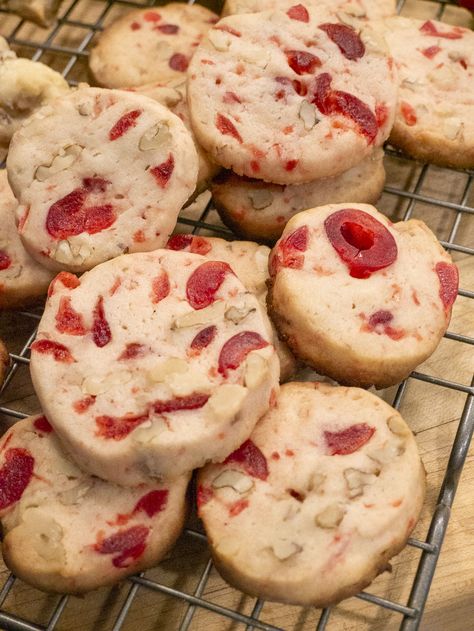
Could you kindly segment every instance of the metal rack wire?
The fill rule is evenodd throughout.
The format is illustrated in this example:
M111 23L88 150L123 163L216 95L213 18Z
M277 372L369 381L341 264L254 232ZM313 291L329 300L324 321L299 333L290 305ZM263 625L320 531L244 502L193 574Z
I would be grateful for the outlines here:
M466 384L414 371L397 389L392 403L398 410L404 397L409 380L419 380L437 387L457 391L466 395L463 409L426 540L410 539L409 545L420 550L418 568L406 604L389 600L364 591L356 597L400 614L400 631L416 631L419 626L447 527L453 502L474 429L474 381ZM154 0L105 0L94 23L75 18L74 13L82 0L73 0L63 11L58 21L48 32L43 41L31 41L20 34L25 23L20 19L9 33L1 32L14 47L24 49L24 54L38 61L47 53L56 55L63 63L62 73L73 86L78 82L73 76L74 68L88 57L87 47L97 31L103 30L104 21L116 5L130 8L154 5ZM185 602L187 606L178 627L179 631L188 631L197 608L203 608L212 613L245 626L247 631L256 629L282 631L278 628L259 619L264 603L257 599L249 616L203 598L212 568L211 560L207 560L192 594L147 577L143 574L131 577L129 590L110 628L114 631L122 629L139 590L148 589ZM425 204L442 209L453 220L447 239L440 242L449 251L473 255L474 248L455 242L462 219L474 214L474 208L468 205L469 196L473 190L474 172L464 170L465 184L458 203L423 194L423 185L432 167L423 164L410 190L386 185L385 194L407 202L403 217L404 221L411 217L417 204ZM35 336L36 326L41 314L40 309L16 313L28 331L24 345L18 353L11 354L12 363L0 393L0 413L11 419L24 418L27 414L5 403L12 388L11 383L18 371L27 368L29 361L29 347ZM59 598L46 624L39 624L4 611L3 606L16 581L11 574L0 590L0 627L9 631L51 631L56 628L68 605L68 596ZM232 239L232 232L212 220L213 210L210 202L197 219L180 218L179 223L192 229L194 235L203 230ZM85 32L77 46L71 47L55 44L55 38L64 25L81 29ZM331 617L331 609L324 609L316 624L316 631L327 630ZM448 331L444 337L459 343L474 345L474 339L466 335ZM205 543L205 535L198 530L187 528L184 536ZM406 163L416 164L388 146L387 154ZM450 0L437 0L439 19ZM474 298L474 292L460 288L459 295L470 299ZM405 0L399 0L398 9L402 8ZM4 13L0 8L0 28Z

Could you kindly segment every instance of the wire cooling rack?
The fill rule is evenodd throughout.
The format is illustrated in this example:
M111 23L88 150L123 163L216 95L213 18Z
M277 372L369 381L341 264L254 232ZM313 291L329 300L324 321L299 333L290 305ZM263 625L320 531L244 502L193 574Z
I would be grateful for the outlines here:
M363 591L355 597L397 614L399 630L415 631L419 626L447 527L460 475L466 458L474 427L474 381L468 384L420 372L414 372L390 394L390 401L398 410L404 399L408 384L414 380L425 382L437 388L456 392L464 397L463 407L426 538L410 539L408 544L419 552L418 568L414 574L409 596L402 603ZM48 30L37 29L18 18L14 18L0 9L0 32L21 55L45 62L61 72L73 86L85 78L89 44L118 9L123 12L129 8L154 5L155 1L109 0L74 0L63 8L58 22ZM409 180L400 185L386 185L384 194L385 206L391 206L398 219L408 220L420 206L441 212L441 218L433 228L437 233L443 246L455 256L474 254L469 238L463 244L458 238L462 222L472 221L474 192L474 172L445 169L415 163L387 146L386 152L392 167L400 166L410 171ZM118 605L113 590L108 590L103 608L113 611L105 624L99 617L91 629L142 629L136 617L130 622L130 612L136 604L139 592L147 591L156 600L178 599L184 605L174 627L165 626L166 605L162 606L161 612L151 628L157 630L165 628L186 631L192 626L198 611L204 609L222 622L213 622L215 629L234 628L253 630L281 631L282 627L264 622L261 618L265 603L258 599L250 601L244 612L221 604L205 596L212 570L212 564L207 553L200 556L202 570L195 583L185 590L172 581L150 578L147 573L131 577L125 584ZM36 325L41 316L41 308L9 314L9 325L22 339L21 348L11 355L12 363L0 393L0 413L9 422L27 416L21 393L15 390L16 377L27 370L29 362L29 347L35 336ZM33 621L21 606L21 614L4 605L20 581L9 575L0 590L0 624L2 629L18 631L49 631L61 628L75 599L66 596L49 598L47 605ZM232 239L232 233L220 223L211 201L196 215L183 213L178 222L183 228L196 234L212 234ZM433 194L424 192L428 181L451 176L455 177L457 200L445 199L439 190ZM316 613L308 626L303 616L292 629L331 629L332 609L325 609ZM205 550L205 537L198 526L185 529L183 537L185 553L197 543ZM445 337L459 344L474 345L474 339L468 335L448 331ZM450 4L448 0L437 0L435 17L441 19ZM470 299L474 298L474 292L461 288L458 295ZM58 37L65 29L74 30L75 38ZM398 10L403 8L406 0L400 0ZM89 9L80 11L87 1Z

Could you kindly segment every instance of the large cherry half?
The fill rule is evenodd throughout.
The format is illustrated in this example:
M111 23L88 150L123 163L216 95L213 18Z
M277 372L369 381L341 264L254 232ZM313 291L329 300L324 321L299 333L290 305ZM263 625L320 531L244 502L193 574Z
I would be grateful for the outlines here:
M397 258L398 249L394 238L383 224L369 214L360 210L347 208L336 212L327 217L324 224L327 237L339 256L348 268L351 276L357 278L364 279L368 278L376 271L387 267L394 263Z

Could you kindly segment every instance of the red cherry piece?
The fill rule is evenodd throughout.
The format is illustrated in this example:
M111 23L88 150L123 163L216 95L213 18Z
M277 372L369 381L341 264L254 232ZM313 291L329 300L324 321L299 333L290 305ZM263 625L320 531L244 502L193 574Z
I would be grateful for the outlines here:
M417 122L417 117L414 109L411 105L404 101L400 101L400 106L401 112L406 124L409 126L414 126Z
M393 314L390 312L383 309L372 314L369 318L367 325L362 329L371 332L375 332L378 334L385 334L395 341L399 340L406 336L405 330L395 328L390 325L393 319Z
M99 416L95 418L96 426L97 426L96 435L106 439L121 440L125 438L137 427L148 419L148 414L144 414L140 415L126 415L122 417L113 417L105 415Z
M234 370L238 368L242 362L250 352L263 348L269 345L258 333L250 331L244 331L235 335L225 342L220 353L218 363L218 372L226 377L229 370Z
M3 250L0 250L0 270L4 270L10 267L12 263L10 256Z
M291 19L307 23L309 22L309 14L306 8L302 4L298 4L290 8L287 12L287 14Z
M266 459L261 450L249 439L242 444L239 448L228 456L224 462L224 464L236 463L241 465L248 475L265 481L268 477L269 473Z
M144 345L137 343L128 343L118 358L119 361L134 359L138 357L142 357L148 351L148 347Z
M154 11L147 11L143 16L144 20L150 22L157 22L161 20L161 15L158 13Z
M232 504L229 508L229 514L232 518L238 515L249 506L249 501L244 499L240 500L238 500Z
M219 131L224 135L228 135L235 138L242 145L243 140L234 124L225 116L221 114L217 114L216 119L216 126Z
M101 295L97 301L93 314L92 336L94 342L97 347L102 348L110 342L112 337L110 327L106 318L103 303L103 298Z
M338 23L325 23L320 25L319 24L319 29L323 30L333 42L337 45L343 56L350 60L355 60L364 56L365 52L365 47L359 35L352 27Z
M193 350L199 351L205 348L211 344L215 337L217 332L217 328L214 324L201 330L193 339L189 347Z
M184 411L198 409L204 406L207 402L210 396L209 394L194 393L190 395L181 397L177 397L173 399L165 401L156 401L151 405L152 411L156 414L164 414L179 411Z
M129 566L132 561L138 559L143 553L146 547L146 540L150 529L142 525L138 525L125 530L119 531L98 543L94 544L94 550L101 554L113 554L120 553L112 559L113 565L118 568L125 568Z
M378 325L384 325L390 323L393 319L393 314L390 312L385 310L381 310L376 312L370 316L368 321L369 327L374 328Z
M348 455L353 453L359 449L370 440L375 431L375 427L371 427L365 423L359 423L338 432L325 431L324 436L328 450L330 455Z
M150 518L154 516L165 509L167 504L169 492L166 488L161 490L155 490L148 493L139 499L133 510L134 514L140 511L144 511Z
M49 234L53 237L58 239L62 239L79 234L84 231L84 217L82 211L87 195L84 189L79 188L73 191L53 204L49 209L46 221L46 227Z
M63 271L58 274L51 282L48 289L48 297L53 296L55 286L58 281L64 286L69 289L74 289L80 285L80 280L74 274L67 272Z
M375 115L365 103L353 95L343 91L331 89L332 77L327 73L323 73L316 78L313 100L312 101L317 107L322 114L328 115L339 114L352 120L355 124L360 132L366 137L369 144L373 144L378 132L378 127Z
M179 26L172 24L162 24L164 25L159 25L155 27L154 28L164 34L174 34L178 33L179 29Z
M78 400L73 403L73 407L74 411L78 414L82 414L86 412L95 402L96 396L87 396L82 399Z
M90 234L95 234L111 226L115 222L116 218L112 204L105 204L105 205L86 208L85 211L84 231Z
M161 270L160 274L152 281L152 303L156 304L168 296L170 291L170 284L168 275L165 270Z
M58 311L55 318L56 322L56 329L61 333L71 335L85 335L86 331L82 315L73 308L71 304L71 298L68 296L63 296L60 300Z
M299 75L306 74L312 74L316 68L321 67L321 60L316 56L306 51L288 50L285 52L289 66Z
M438 262L435 267L435 270L439 278L440 286L439 295L446 310L450 309L455 301L458 293L459 277L459 273L456 265L445 262Z
M223 102L227 104L236 103L241 103L241 100L234 92L228 91L226 93L225 91L223 98Z
M20 448L10 448L5 453L5 461L3 465L0 469L0 510L3 510L16 502L22 497L23 493L28 485L33 474L34 464L34 459L30 453L26 449Z
M379 128L383 127L387 121L388 119L388 109L386 105L384 104L380 104L380 103L376 105L375 112L376 121Z
M463 36L463 30L459 27L455 27L450 31L439 31L430 19L421 26L419 30L424 34L430 36L438 37L448 39L461 39Z
M89 177L83 179L82 183L85 190L89 193L106 193L107 188L110 184L110 181L97 177Z
M214 494L212 488L206 487L198 484L197 491L197 505L199 509L204 505L211 500Z
M438 46L437 45L433 45L423 50L421 50L422 54L429 59L433 59L442 49Z
M109 140L113 141L119 138L125 134L128 130L136 126L138 117L142 114L142 110L133 110L128 112L121 117L109 131Z
M302 226L281 240L280 240L272 254L270 261L270 273L273 277L281 267L285 267L295 269L301 269L304 264L304 255L300 253L307 251L309 237L309 231L307 226Z
M33 424L36 429L44 433L49 433L53 432L53 428L45 416L44 415L39 417L35 420Z
M241 37L241 33L235 29L227 25L223 24L222 24L215 27L214 26L215 30L220 30L228 33L232 35L240 38Z
M177 234L172 236L171 236L167 243L166 247L171 250L178 251L187 249L191 244L193 239L193 235L189 234Z
M331 244L348 268L351 276L355 278L365 279L370 277L375 271L388 267L397 259L398 252L395 240L389 231L384 225L367 213L354 209L343 209L328 216L324 223L326 234Z
M202 309L213 303L217 292L224 281L226 274L230 273L233 274L232 270L228 264L220 261L209 261L196 268L187 281L186 290L186 296L189 303L196 310Z
M67 347L62 344L46 339L34 341L31 346L31 350L39 353L52 355L55 361L66 363L72 363L75 361Z
M168 63L171 68L176 71L181 72L186 72L189 64L189 59L184 55L180 53L173 54Z
M153 175L156 181L161 188L165 188L173 172L174 168L174 156L170 153L167 160L154 168L150 169L151 174Z
M132 22L130 26L131 30L134 31L141 29L141 25L137 22Z

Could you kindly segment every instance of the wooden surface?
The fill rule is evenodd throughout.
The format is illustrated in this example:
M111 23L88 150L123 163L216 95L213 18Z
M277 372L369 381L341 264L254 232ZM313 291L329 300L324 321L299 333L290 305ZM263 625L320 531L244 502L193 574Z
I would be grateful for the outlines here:
M467 631L474 628L474 514L474 453L471 448L462 476L447 534L421 626L422 631ZM410 379L401 406L401 412L414 431L427 472L428 492L421 519L414 533L416 538L425 538L466 396L462 393ZM83 598L70 598L56 628L65 631L100 631L110 629L130 588L129 582L111 589L102 589ZM186 534L181 539L168 559L157 568L146 573L147 578L192 594L209 557L205 543ZM186 603L159 592L141 587L122 628L128 631L175 631L187 609ZM334 608L327 627L331 631L391 631L399 628L401 615L352 597ZM443 338L437 352L417 370L469 386L474 369L473 347ZM392 561L392 572L379 576L367 591L406 604L420 555L419 550L409 547ZM46 625L59 597L45 595L17 581L3 605L4 610L39 624ZM315 628L320 614L318 610L265 603L259 620L293 631L304 631ZM467 181L467 174L430 167L420 191L423 195L460 203ZM231 588L212 570L203 593L204 599L249 615L255 601ZM26 366L20 366L0 403L5 406L28 413L39 411ZM35 319L14 313L0 314L0 336L5 339L11 352L19 353L35 325ZM457 212L418 202L413 209L413 216L424 220L440 239L448 240ZM413 190L422 166L395 158L386 158L388 185L398 189ZM246 627L198 607L189 629L201 631L231 631ZM454 308L449 331L474 336L474 312L471 301L460 296ZM377 206L395 221L402 218L410 200L386 193ZM460 270L462 289L474 289L474 259L461 255L454 255ZM456 244L473 246L474 241L474 220L467 215L462 215L455 239ZM93 22L103 6L99 1L81 0L71 17ZM86 33L74 27L63 27L53 43L75 47ZM429 2L417 3L411 2L407 9L424 17L433 16L437 5ZM43 41L46 32L25 24L17 37ZM67 61L67 57L46 53L43 60L61 71ZM0 34L8 34L18 20L0 13ZM85 68L83 62L74 67L70 78L83 79ZM12 417L0 415L0 429L2 433L13 421ZM455 10L450 21L465 22L466 14ZM391 403L396 388L378 393ZM474 207L474 190L470 191L466 204ZM2 581L9 574L2 565L0 571ZM32 49L19 49L19 54L31 55ZM209 221L218 223L217 214L211 213ZM189 523L199 527L192 514Z

